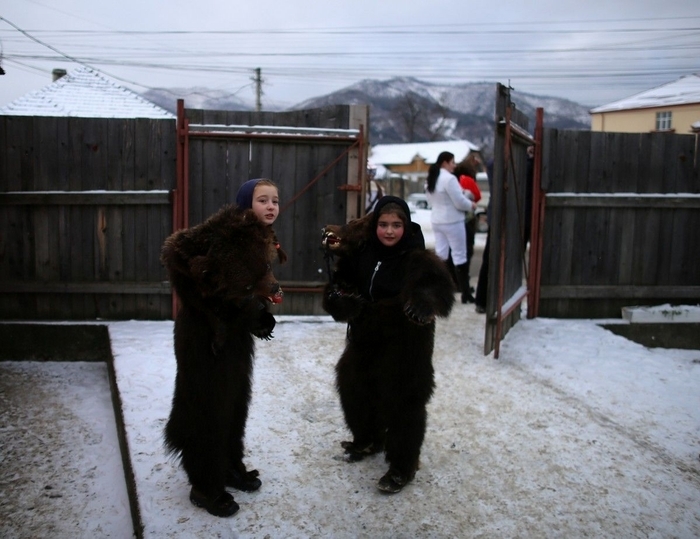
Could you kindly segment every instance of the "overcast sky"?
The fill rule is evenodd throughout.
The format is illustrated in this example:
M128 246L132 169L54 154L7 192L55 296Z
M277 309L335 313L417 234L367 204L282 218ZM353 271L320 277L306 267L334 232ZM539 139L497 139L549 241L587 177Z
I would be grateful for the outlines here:
M292 104L339 89L364 79L385 79L397 76L411 76L430 82L454 84L485 81L509 84L517 91L565 98L593 108L669 82L683 75L700 72L700 3L696 0L560 0L477 2L458 0L355 0L347 3L334 0L237 0L122 0L118 2L97 2L93 0L3 0L0 16L1 64L7 75L0 77L0 106L50 83L52 68L72 69L82 63L94 68L136 91L152 88L201 87L228 92L252 103L255 98L254 69L262 69L263 108Z

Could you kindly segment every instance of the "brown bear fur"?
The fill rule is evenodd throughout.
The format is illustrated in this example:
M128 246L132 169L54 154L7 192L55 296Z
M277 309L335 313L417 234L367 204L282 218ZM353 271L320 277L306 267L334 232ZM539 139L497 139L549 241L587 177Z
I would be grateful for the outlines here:
M243 478L258 475L253 471L247 472L243 463L245 429L251 392L251 379L254 350L253 336L269 339L276 321L266 308L269 301L277 301L281 293L270 267L272 255L276 256L273 230L260 222L252 211L226 206L201 224L172 234L164 243L161 258L180 303L174 326L174 344L177 368L172 408L164 433L166 447L173 454L178 456L193 488L209 499L222 494L231 472Z
M336 383L346 423L353 436L352 442L342 442L350 461L360 460L363 456L384 450L391 471L398 472L410 481L418 468L420 452L426 429L427 417L426 407L434 390L434 372L432 362L436 317L448 317L454 302L454 284L443 262L431 251L420 249L407 252L404 264L406 268L398 296L371 302L359 294L352 257L365 247L374 223L372 213L344 225L328 225L324 228L323 247L336 258L336 264L324 296L323 307L335 320L348 322L346 346L336 366Z

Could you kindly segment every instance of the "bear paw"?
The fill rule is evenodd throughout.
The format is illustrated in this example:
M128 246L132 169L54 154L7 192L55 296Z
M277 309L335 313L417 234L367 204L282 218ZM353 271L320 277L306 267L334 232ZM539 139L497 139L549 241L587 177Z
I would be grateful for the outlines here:
M404 307L404 312L410 321L418 325L426 325L432 323L435 319L435 315L432 309L426 306L422 306L419 304L415 304L408 302Z
M212 515L219 517L228 517L233 515L239 510L239 506L231 495L225 491L217 496L208 497L192 486L190 494L190 500L193 505L203 508Z
M266 311L261 313L257 320L250 329L251 334L261 339L267 340L271 340L273 337L272 333L276 323L274 316Z
M331 286L327 291L323 300L323 307L332 317L338 321L343 321L355 318L360 314L366 301L360 295L346 292L336 286Z
M383 447L379 444L372 442L367 445L360 445L350 441L342 441L341 445L345 451L345 460L348 462L357 462L362 460L366 457L377 453L383 450Z
M226 486L240 491L251 492L258 490L261 485L261 481L258 477L260 473L256 470L249 470L242 473L234 469L232 469L226 472L225 481Z

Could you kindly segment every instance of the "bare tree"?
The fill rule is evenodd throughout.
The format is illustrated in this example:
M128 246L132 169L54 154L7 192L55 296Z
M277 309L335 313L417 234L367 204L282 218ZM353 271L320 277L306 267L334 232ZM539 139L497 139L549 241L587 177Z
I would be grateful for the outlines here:
M443 104L443 99L437 102L409 91L399 99L392 111L396 120L402 131L402 138L407 142L419 142L440 140L444 138L449 125L449 108Z
M440 100L435 103L431 109L429 115L430 119L429 136L429 141L444 140L446 132L449 127L449 109L445 104L445 96L443 95Z
M402 96L392 110L400 121L400 124L403 128L403 134L406 142L416 142L418 126L420 125L420 118L424 113L423 109L419 103L416 94L410 92Z

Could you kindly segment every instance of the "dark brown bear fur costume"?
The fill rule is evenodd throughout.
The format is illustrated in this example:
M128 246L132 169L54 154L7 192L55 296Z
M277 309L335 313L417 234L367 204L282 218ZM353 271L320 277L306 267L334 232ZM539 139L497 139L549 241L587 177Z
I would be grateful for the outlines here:
M261 485L255 470L247 471L243 462L245 429L251 392L251 378L254 349L253 336L269 340L276 321L267 309L267 302L280 302L281 292L271 270L270 262L275 251L273 230L260 222L252 211L226 206L199 225L171 234L162 248L161 259L169 273L170 282L180 301L174 327L174 342L177 370L171 414L165 429L165 445L171 453L178 456L192 486L190 500L218 516L229 516L239 508L224 486L254 491Z
M419 456L426 429L427 416L426 407L434 390L434 374L432 362L436 317L448 317L454 302L454 284L444 263L430 251L425 250L419 225L408 222L420 246L403 254L402 269L396 271L398 295L371 302L361 287L355 260L363 249L370 249L371 234L376 234L377 213L388 197L383 197L373 213L342 226L329 225L324 228L323 246L337 258L334 272L324 294L323 307L336 321L348 321L346 347L336 366L336 383L346 423L353 436L352 442L342 442L350 461L361 460L364 456L384 450L391 470L378 482L379 489L395 493L413 478L419 465ZM408 207L398 198L408 216Z

